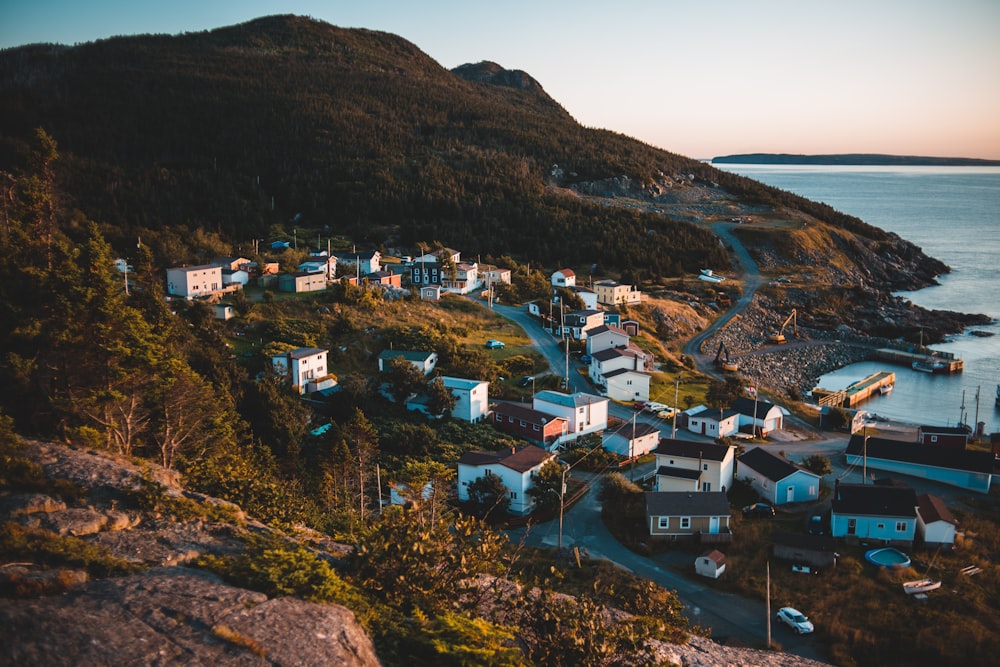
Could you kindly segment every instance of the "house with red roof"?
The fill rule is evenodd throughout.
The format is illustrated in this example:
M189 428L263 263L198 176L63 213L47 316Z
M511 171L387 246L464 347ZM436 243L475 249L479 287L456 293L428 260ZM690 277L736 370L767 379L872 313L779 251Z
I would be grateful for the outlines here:
M555 454L534 445L528 445L520 448L507 448L497 452L483 451L469 451L462 455L458 462L458 500L464 502L469 500L468 486L478 479L490 476L498 476L508 491L510 502L509 513L523 516L532 512L535 507L535 500L527 493L533 482L533 478L545 463L556 458Z
M938 496L927 494L917 495L917 525L916 530L918 538L928 547L942 547L949 549L954 545L957 521L943 501Z

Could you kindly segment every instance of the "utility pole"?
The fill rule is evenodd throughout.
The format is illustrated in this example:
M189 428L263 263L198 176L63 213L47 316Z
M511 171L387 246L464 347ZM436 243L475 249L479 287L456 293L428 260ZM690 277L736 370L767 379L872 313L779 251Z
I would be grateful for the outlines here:
M767 590L766 599L766 644L767 648L771 648L771 616L770 583L769 560L766 563L766 592Z
M634 454L634 444L636 425L637 414L633 411L632 420L632 433L629 445L630 461L630 481L634 483L634 471L635 467Z
M679 411L679 405L678 400L679 388L680 374L679 372L675 379L675 395L673 421L671 438L676 439L677 421L677 414Z
M561 552L562 548L563 525L566 484L566 474L570 467L564 465L561 476L560 499L559 527L557 547L557 552Z

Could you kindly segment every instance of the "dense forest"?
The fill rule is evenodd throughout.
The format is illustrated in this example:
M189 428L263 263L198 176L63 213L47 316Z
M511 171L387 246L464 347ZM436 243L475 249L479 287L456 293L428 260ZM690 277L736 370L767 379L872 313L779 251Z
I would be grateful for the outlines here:
M380 32L341 29L307 18L278 16L202 33L125 37L74 46L34 45L0 52L0 171L10 174L21 167L36 128L41 127L59 143L66 208L98 222L110 243L119 249L168 229L185 240L200 232L213 232L236 243L287 233L295 225L349 238L354 242L405 247L438 238L472 256L489 253L555 265L599 265L653 279L729 263L715 238L705 229L670 217L617 207L599 207L551 188L626 176L641 188L679 175L716 186L749 201L793 207L877 241L885 233L826 207L614 133L580 126L528 76L486 62L448 72L403 38ZM166 254L155 258L160 264L193 259Z

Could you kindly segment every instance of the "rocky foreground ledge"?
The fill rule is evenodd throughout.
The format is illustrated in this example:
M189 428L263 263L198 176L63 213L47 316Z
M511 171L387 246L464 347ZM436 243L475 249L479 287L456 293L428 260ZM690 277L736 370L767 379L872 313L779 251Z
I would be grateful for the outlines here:
M141 465L103 452L78 450L60 444L31 441L23 453L40 467L49 480L71 482L83 495L69 502L53 493L0 491L0 523L105 546L116 561L128 564L129 571L95 578L84 569L51 569L25 554L18 562L0 563L0 588L13 597L0 597L0 664L33 667L51 665L380 665L372 642L351 611L339 605L310 603L293 597L273 597L227 584L212 574L188 567L199 555L225 553L239 548L238 534L270 530L227 502L185 491L174 473L150 464ZM660 664L718 667L737 665L752 667L821 667L820 663L789 654L723 646L704 638L694 636L684 646L658 642L652 647ZM126 502L151 479L162 485L166 495L195 502L207 510L186 520L168 519L154 511L143 511ZM333 545L323 551L333 557L343 555L343 545ZM318 536L311 534L310 543L316 545Z

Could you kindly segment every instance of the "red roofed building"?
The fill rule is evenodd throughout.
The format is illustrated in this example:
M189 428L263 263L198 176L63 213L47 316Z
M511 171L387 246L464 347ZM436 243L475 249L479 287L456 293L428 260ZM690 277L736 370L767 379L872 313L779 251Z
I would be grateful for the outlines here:
M547 449L568 433L568 420L563 417L553 416L526 406L504 402L495 406L492 420L495 427L502 432L524 439Z
M534 499L526 493L532 486L534 476L547 461L555 460L556 455L534 445L528 445L524 447L504 449L497 452L481 451L466 452L458 461L458 500L464 502L469 500L468 486L477 479L490 476L498 476L508 491L510 502L509 510L512 514L523 515L531 513L535 507Z
M955 537L957 522L941 498L928 494L922 494L917 497L917 537L922 539L925 545L930 547L943 546L950 549L953 545Z

